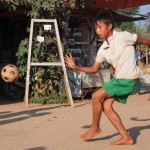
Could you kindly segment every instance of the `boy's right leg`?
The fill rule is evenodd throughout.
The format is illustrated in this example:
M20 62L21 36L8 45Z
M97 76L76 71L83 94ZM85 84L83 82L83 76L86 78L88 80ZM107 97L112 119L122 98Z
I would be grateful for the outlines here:
M112 123L114 126L118 131L121 136L121 138L120 139L115 141L110 144L114 145L129 145L133 144L133 140L128 133L123 124L120 117L119 116L114 110L112 106L114 101L116 100L113 98L107 98L109 99L105 99L104 103L103 101L103 106L104 112L108 118Z
M81 135L81 138L84 140L89 140L101 132L99 125L100 120L102 111L103 109L102 102L103 98L107 97L108 95L105 91L105 90L101 88L101 89L98 90L92 94L92 103L93 115L92 126L90 128L85 134Z

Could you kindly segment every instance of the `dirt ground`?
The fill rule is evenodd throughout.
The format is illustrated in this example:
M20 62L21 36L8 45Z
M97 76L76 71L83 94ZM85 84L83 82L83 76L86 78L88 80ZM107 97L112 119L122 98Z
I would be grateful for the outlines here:
M129 96L128 101L126 105L121 104L117 102L113 106L120 115L125 126L133 138L135 143L134 145L120 146L113 146L109 145L109 143L119 138L120 138L115 128L111 124L108 120L105 115L102 115L101 123L100 123L102 131L100 135L88 142L82 141L79 136L86 131L90 127L92 115L91 114L91 99L87 99L83 101L75 101L75 106L74 108L67 104L63 105L40 105L30 104L28 108L24 106L24 102L20 101L13 102L6 98L5 96L1 95L0 102L0 150L150 150L149 138L150 134L150 82L147 83L147 76L141 80L141 91L140 95L136 94Z

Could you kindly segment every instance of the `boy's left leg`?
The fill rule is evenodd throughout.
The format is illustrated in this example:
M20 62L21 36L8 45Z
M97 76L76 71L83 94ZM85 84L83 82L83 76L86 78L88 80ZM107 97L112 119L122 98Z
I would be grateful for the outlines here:
M112 106L112 105L115 100L114 98L107 98L103 103L103 110L106 115L111 122L117 130L121 136L122 137L118 140L111 143L113 145L129 145L133 144L133 140L128 133L123 124L119 116L114 110Z

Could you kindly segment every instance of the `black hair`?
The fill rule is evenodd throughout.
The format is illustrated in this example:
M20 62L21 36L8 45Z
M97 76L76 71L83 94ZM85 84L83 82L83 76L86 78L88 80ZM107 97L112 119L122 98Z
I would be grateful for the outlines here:
M114 20L112 14L106 11L100 11L96 16L94 19L94 24L97 24L98 21L102 21L107 25L112 24L112 30L114 27Z

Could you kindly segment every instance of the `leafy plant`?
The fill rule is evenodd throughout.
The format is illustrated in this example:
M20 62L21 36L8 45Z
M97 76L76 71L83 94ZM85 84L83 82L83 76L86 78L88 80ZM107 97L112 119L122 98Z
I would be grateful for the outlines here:
M136 32L136 27L134 22L132 21L128 21L126 22L116 23L116 27L119 28L124 31L125 30L131 32ZM119 11L121 10L117 11L119 10L116 11L117 13L125 16L134 17L134 13L135 14L139 12L139 7L134 7L132 8L128 8L123 10L125 11Z
M14 0L1 0L1 3L6 4L8 8L11 12L11 10L15 10L19 7L20 8L22 8L26 10L26 14L32 18L48 18L46 19L52 18L56 18L61 21L63 20L61 19L65 19L71 15L71 11L79 8L83 8L85 4L86 0L45 0L47 1L41 0L20 0L22 1Z
M66 102L66 97L65 93L59 94L60 83L63 78L63 72L62 67L55 66L43 67L39 67L35 66L37 67L31 67L30 72L30 98L30 102L39 103L52 103L56 102L56 103L60 102L61 103ZM31 58L31 62L60 62L60 58L57 43L56 37L55 33L54 28L50 31L44 30L44 24L42 23L36 23L35 28L36 26L36 32L33 32L32 49ZM26 38L25 40L21 41L18 51L16 54L17 58L17 63L19 67L20 77L25 77L26 75L26 67L27 61L29 40ZM44 42L38 42L36 36L37 34L43 37L44 37ZM54 26L54 23L50 25Z

